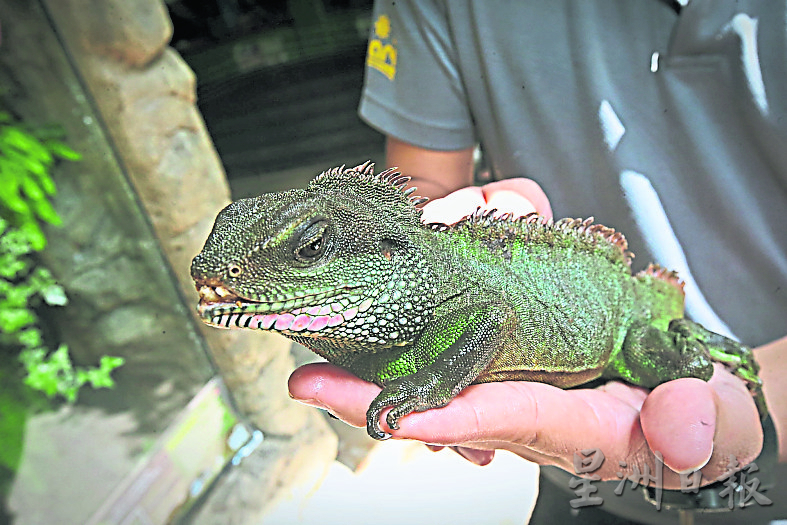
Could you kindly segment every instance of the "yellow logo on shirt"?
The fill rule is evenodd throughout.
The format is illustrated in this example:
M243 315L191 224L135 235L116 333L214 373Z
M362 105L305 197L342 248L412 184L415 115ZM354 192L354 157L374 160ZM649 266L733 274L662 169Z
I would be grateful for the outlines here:
M390 19L385 15L380 15L374 24L374 36L370 38L367 53L367 65L379 71L383 74L390 80L394 79L396 71L397 52L395 47L390 43L389 39L391 32Z

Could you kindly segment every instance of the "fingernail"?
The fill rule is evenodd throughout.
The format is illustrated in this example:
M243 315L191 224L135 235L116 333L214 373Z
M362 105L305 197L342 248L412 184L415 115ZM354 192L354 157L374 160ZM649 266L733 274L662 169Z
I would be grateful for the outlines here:
M323 404L318 400L309 398L305 399L293 397L290 392L290 398L302 404L313 407L325 410L329 410L327 406Z
M679 470L673 469L668 465L666 465L679 474L690 474L703 468L707 465L711 458L713 453L714 444L711 442L710 452L708 454L706 458L697 465L683 470Z

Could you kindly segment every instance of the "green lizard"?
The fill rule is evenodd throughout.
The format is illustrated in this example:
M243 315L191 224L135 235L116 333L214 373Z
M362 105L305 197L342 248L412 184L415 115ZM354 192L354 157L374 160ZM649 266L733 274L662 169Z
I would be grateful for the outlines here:
M588 220L564 219L554 222L533 214L520 218L477 212L452 226L421 223L418 205L427 199L412 196L413 188L405 189L409 179L390 169L374 175L371 162L352 168L334 168L319 175L305 188L236 201L221 211L201 253L192 262L191 273L201 297L198 309L203 321L216 327L270 330L280 332L361 378L383 386L367 413L367 432L378 440L387 437L380 424L381 411L391 406L385 420L391 429L398 428L397 420L408 413L444 406L469 384L505 380L542 381L565 389L600 377L617 378L648 388L679 377L711 378L714 360L720 361L748 382L764 414L757 367L750 349L683 318L683 290L676 274L656 266L632 276L626 240L621 233Z

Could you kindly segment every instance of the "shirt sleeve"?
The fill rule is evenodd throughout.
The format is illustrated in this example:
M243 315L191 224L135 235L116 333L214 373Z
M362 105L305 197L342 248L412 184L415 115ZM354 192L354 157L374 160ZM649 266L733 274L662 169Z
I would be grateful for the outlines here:
M473 122L459 69L445 7L436 1L376 0L367 52L364 87L359 110L360 117L370 125L385 134L414 145L433 150L457 150L472 146L475 142Z

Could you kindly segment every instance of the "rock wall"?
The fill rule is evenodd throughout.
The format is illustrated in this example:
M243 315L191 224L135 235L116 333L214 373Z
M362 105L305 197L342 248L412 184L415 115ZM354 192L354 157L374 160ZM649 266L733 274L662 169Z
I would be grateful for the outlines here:
M125 356L126 364L113 373L118 385L114 390L82 390L75 412L99 421L88 438L60 444L70 451L46 467L44 477L25 486L35 489L17 497L16 503L29 500L32 522L83 522L145 456L149 447L214 373L216 364L233 395L240 413L266 434L264 444L220 482L198 516L205 523L243 523L261 516L269 502L289 484L299 465L328 465L336 453L336 439L316 413L288 399L286 383L292 364L288 340L271 334L210 329L199 322L193 312L197 297L188 273L190 259L199 251L219 210L229 202L229 192L220 163L195 105L195 77L168 44L171 28L162 0L5 0L0 3L2 42L0 49L0 81L4 101L30 125L58 124L64 129L67 144L84 155L82 161L61 164L52 173L59 191L54 204L63 219L63 227L48 229L49 245L40 256L68 293L69 305L48 311L46 323L54 339L68 344L77 364L92 365L104 354ZM245 494L227 507L227 494ZM120 417L124 422L122 430L111 425ZM113 442L98 445L102 435Z
M198 299L188 272L191 259L200 249L209 232L216 214L229 202L229 192L223 170L195 104L195 77L177 53L168 44L173 29L162 0L43 0L54 25L100 115L104 128L116 151L121 167L128 175L190 308ZM289 399L286 390L287 371L292 368L288 340L274 334L222 331L200 326L214 360L244 415L264 432L279 435L293 435L306 421L306 410Z

